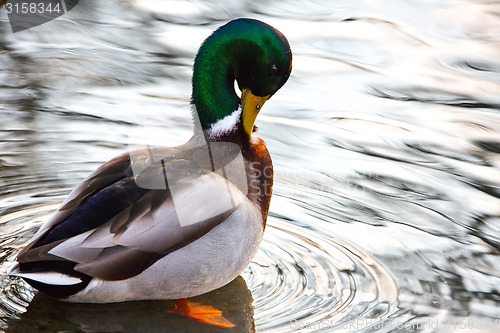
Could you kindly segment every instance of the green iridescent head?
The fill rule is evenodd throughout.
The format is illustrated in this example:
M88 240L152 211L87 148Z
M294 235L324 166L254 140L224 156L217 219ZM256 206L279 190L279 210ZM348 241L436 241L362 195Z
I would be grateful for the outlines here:
M246 133L251 133L255 119L263 103L279 89L287 81L291 72L292 54L287 39L276 29L260 21L251 19L236 19L217 29L212 35L207 38L200 48L194 62L192 102L196 108L202 128L206 130L213 124L231 114L238 109L241 103L243 111L242 120ZM243 93L241 100L234 90L234 80Z

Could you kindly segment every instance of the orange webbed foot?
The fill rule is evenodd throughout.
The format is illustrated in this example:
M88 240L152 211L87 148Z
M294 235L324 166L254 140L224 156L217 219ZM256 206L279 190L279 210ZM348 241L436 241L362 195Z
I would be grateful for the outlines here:
M190 302L186 299L175 300L175 306L174 310L169 311L169 313L175 313L197 320L197 321L205 324L212 325L220 327L227 328L235 327L235 325L225 318L223 316L221 311L210 306L199 303L194 302Z

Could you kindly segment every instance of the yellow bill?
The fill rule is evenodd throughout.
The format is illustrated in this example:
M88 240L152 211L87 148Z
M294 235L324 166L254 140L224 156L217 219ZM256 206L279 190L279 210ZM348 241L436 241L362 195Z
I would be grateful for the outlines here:
M264 104L271 95L261 97L253 95L253 93L248 89L243 89L242 94L241 100L241 104L243 111L242 117L243 125L245 132L249 135L251 135L253 131L255 121L258 114Z

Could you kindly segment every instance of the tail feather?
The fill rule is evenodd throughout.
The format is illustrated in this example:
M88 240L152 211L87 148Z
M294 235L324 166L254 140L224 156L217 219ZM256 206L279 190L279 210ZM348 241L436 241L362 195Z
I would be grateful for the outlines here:
M8 275L18 276L22 278L33 287L55 298L66 298L84 289L93 277L77 272L73 270L74 263L66 262L48 262L34 263L22 263L16 262L8 271ZM54 269L57 265L59 269Z
M10 275L14 275L31 280L37 281L44 284L53 285L62 285L60 286L74 285L83 282L81 279L60 273L52 272L30 273L24 273L20 272L16 273Z

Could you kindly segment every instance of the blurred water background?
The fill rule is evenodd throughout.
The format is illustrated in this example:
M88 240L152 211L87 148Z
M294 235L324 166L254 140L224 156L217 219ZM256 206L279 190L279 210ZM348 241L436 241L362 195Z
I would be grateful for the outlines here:
M169 302L149 302L100 306L68 306L37 295L28 285L5 274L19 251L75 185L99 165L136 144L178 145L188 140L192 132L189 101L193 57L202 41L217 27L236 17L253 17L273 25L288 37L294 54L293 74L285 86L266 104L257 121L259 136L265 140L275 165L275 186L265 238L257 255L238 281L202 299L207 303L219 302L233 322L239 323L234 332L500 332L500 2L483 0L348 0L221 1L81 0L68 14L43 25L13 34L4 9L0 9L0 330L14 332L57 331L76 332L193 331L208 332L208 328L193 320L168 314ZM138 133L145 128L152 134L147 140Z

